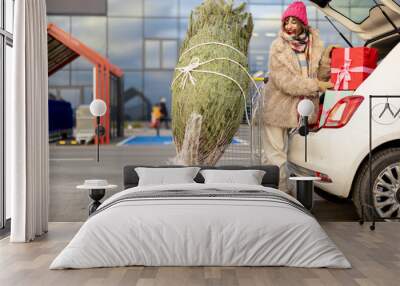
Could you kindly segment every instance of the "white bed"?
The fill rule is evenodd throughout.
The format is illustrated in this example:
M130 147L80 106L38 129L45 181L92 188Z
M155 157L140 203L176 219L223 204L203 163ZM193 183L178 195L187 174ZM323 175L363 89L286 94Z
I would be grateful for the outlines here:
M276 266L350 268L350 264L341 252L327 235L313 216L307 213L295 199L275 189L261 186L232 184L204 184L192 183L134 187L116 194L105 201L94 215L87 220L73 239L52 263L49 269L108 267L133 265L160 266ZM198 193L200 196L192 196L191 193ZM164 195L171 192L172 196Z

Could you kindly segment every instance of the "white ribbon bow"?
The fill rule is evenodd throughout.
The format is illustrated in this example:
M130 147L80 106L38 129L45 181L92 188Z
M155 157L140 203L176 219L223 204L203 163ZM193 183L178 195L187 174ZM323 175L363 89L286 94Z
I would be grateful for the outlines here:
M181 81L181 88L184 89L187 81L189 79L192 84L195 85L196 81L192 74L192 71L197 68L201 65L200 60L197 56L190 61L189 65L182 67L175 68L183 74Z
M340 86L341 83L343 82L344 87L347 86L346 90L348 87L348 83L350 82L351 78L350 68L351 64L351 59L345 59L345 62L343 66L338 75L335 85L335 89L338 90Z

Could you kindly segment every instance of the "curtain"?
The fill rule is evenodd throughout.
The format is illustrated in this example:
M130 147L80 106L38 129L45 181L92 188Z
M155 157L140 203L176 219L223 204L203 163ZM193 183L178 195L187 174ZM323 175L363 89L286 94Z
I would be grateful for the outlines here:
M49 171L48 118L48 88L47 33L45 0L19 0L15 2L14 31L14 46L13 50L14 68L12 78L12 93L6 100L6 164L7 168L6 177L6 185L11 191L11 242L27 242L32 240L46 232L48 228Z

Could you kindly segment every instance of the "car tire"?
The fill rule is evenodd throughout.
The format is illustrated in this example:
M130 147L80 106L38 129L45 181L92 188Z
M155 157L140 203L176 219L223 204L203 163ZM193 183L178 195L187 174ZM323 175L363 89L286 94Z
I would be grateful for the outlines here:
M374 195L369 186L369 160L366 160L361 167L356 179L352 195L353 202L360 217L364 211L364 220L370 221L374 218L384 218L383 214L385 211L386 206L383 208L377 207L375 203L383 198L387 196ZM400 167L400 148L388 148L372 155L372 186L376 185L378 177L381 179L386 170L391 170L394 165ZM396 206L400 205L394 194L393 203ZM396 217L400 216L400 209L399 209L393 213ZM395 177L400 183L400 171ZM384 202L391 198L386 198ZM379 193L383 195L383 192ZM391 207L390 205L386 207Z

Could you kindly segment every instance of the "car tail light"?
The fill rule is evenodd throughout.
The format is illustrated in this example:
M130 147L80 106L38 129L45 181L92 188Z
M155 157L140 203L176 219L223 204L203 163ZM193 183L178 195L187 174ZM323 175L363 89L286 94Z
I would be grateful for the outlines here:
M340 128L346 125L350 120L353 115L364 99L364 96L349 96L341 99L333 106L329 112L326 120L322 128Z
M332 180L328 175L315 171L314 174L315 177L319 177L321 180L321 182L330 183L332 183Z

